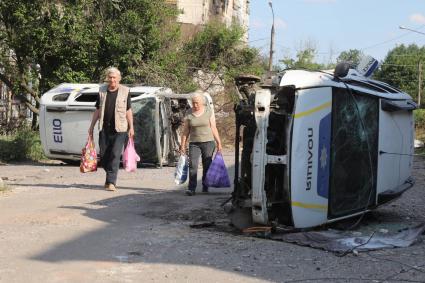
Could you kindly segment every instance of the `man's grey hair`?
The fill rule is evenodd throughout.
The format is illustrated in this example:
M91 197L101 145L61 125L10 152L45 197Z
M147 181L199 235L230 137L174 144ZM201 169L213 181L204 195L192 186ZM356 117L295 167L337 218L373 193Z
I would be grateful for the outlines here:
M121 79L121 73L118 68L114 67L111 67L107 68L105 73L106 77L106 80L108 80L108 76L111 74L117 74L120 79Z

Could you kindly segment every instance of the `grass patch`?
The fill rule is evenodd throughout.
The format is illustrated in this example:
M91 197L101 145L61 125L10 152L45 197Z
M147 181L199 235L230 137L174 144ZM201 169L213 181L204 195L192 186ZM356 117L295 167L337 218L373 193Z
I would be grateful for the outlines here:
M416 148L414 151L415 154L421 156L421 157L425 157L425 147L421 147L423 148Z
M37 161L45 159L38 131L33 131L28 127L24 127L19 129L13 134L5 136L0 136L0 161L4 162L15 161L25 161L29 160L33 161Z
M423 141L425 141L425 129L423 128L416 128L415 131L415 139Z
M6 192L9 188L5 182L0 178L0 194Z
M4 185L5 186L0 186L0 194L5 192L9 189L8 186Z

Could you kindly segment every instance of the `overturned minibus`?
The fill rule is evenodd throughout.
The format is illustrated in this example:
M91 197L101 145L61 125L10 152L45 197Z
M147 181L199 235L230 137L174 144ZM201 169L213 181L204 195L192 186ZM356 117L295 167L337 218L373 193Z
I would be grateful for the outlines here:
M178 154L179 144L179 131L186 112L190 107L190 99L193 94L175 94L169 88L142 86L130 86L130 93L134 118L135 138L135 148L141 159L141 163L158 166L167 165L174 166ZM40 106L40 136L44 152L47 157L54 159L59 159L67 162L80 160L81 150L84 146L88 137L88 129L90 125L99 89L99 84L76 84L64 83L50 90L42 95ZM94 137L96 146L98 147L98 127L94 128ZM210 96L205 93L208 108L213 106Z
M225 207L234 225L241 228L254 224L290 226L296 228L309 228L362 214L396 198L415 183L411 175L414 138L414 124L412 111L417 107L409 95L385 83L367 78L353 69L347 69L341 73L299 70L287 70L277 75L270 86L258 86L256 77L239 77L236 81L241 98L240 103L235 107L236 125L235 178L232 199Z

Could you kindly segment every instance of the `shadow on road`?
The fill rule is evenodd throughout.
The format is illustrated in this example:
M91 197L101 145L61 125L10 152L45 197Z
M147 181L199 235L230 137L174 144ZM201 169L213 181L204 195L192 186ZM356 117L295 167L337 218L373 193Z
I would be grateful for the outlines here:
M35 184L27 183L21 183L23 182L15 183L11 182L10 185L14 186L27 187L35 188L36 187L42 188L57 189L67 189L72 188L77 189L92 190L96 190L103 191L105 190L102 186L102 185L97 184L93 185L77 183L63 184L57 184L39 183ZM120 186L119 189L126 190L134 190L146 192L158 193L161 192L157 189L149 188L134 187Z
M183 265L192 265L205 266L235 273L235 269L242 265L243 257L241 253L255 255L255 250L250 251L248 245L252 242L242 235L238 235L229 222L221 204L229 199L232 189L220 189L210 188L209 194L199 193L191 197L185 196L182 189L164 190L153 187L149 188L119 187L123 189L135 190L135 193L111 197L83 205L75 206L61 206L61 210L76 210L81 212L83 216L104 223L103 227L87 232L80 236L52 247L30 259L49 262L80 261L104 261L134 263L138 262ZM58 189L67 188L90 189L99 190L99 186L80 184L20 184L20 186L37 186ZM189 228L192 223L213 223L211 227L200 229ZM233 178L233 166L228 168L231 180ZM253 272L261 272L252 267Z
M116 196L79 206L63 206L59 209L80 211L82 215L96 221L102 221L103 226L50 248L41 254L35 255L30 259L48 262L81 261L107 261L111 262L186 265L197 265L274 281L282 281L283 274L292 274L287 279L300 277L300 273L294 271L294 266L305 265L305 258L311 258L313 264L306 268L315 268L316 260L324 270L316 273L319 278L324 276L341 260L331 254L321 251L280 242L242 236L230 226L221 204L230 197L231 189L211 189L212 193L208 194L200 193L192 197L184 196L182 189L161 190L153 186L144 188L124 187L122 189L134 190L134 193ZM410 214L405 204L410 200L402 199L405 203L397 202L377 211L367 215L361 228L365 231L388 227L383 224L388 223L395 229L401 224L406 224L406 217ZM99 189L99 186L76 184L53 185L49 184L38 184L34 186L60 188ZM210 227L199 229L189 228L192 223L215 223ZM354 260L354 265L361 264L354 259L347 258L348 263ZM343 268L334 270L336 274L345 272ZM232 181L234 168L230 167L229 171ZM370 266L370 262L364 261L364 268ZM382 263L378 262L372 264L381 267ZM35 184L25 184L30 187ZM411 222L419 220L412 218ZM414 247L405 250L418 249Z

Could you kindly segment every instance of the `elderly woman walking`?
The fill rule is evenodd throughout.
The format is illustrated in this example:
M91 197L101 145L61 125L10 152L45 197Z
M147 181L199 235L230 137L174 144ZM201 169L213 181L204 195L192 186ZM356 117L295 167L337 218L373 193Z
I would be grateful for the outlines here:
M212 161L212 157L216 146L219 153L222 149L221 142L217 128L215 119L214 112L206 107L206 98L201 94L196 94L192 99L192 109L185 118L181 140L180 153L185 155L188 141L190 138L189 149L189 183L186 195L191 196L195 194L197 183L197 174L199 159L200 155L202 158L203 173L202 180L202 191L206 193L208 192L208 187L204 185L204 180L208 169Z
M117 178L121 155L127 135L131 138L134 136L133 120L133 116L131 108L131 99L129 93L129 88L120 84L121 74L119 70L114 67L109 67L106 72L106 78L107 84L103 85L99 88L99 94L95 105L96 109L93 115L91 124L88 132L92 138L95 125L99 119L99 145L102 165L106 173L105 189L111 191L115 191Z

